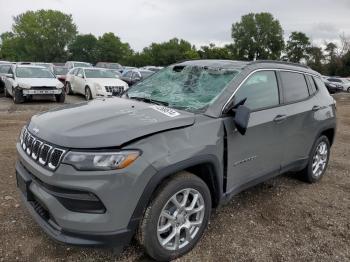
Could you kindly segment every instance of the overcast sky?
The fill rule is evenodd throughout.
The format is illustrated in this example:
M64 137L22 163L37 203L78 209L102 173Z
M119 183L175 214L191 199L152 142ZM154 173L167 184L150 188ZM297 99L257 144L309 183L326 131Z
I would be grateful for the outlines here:
M333 40L338 38L339 34L344 33L350 36L350 0L243 0L237 1L231 0L104 0L0 0L0 32L9 31L13 22L12 17L28 10L49 9L56 9L72 15L80 33L91 33L98 36L106 32L113 32L124 41L128 42L134 50L139 50L153 42L162 42L174 37L182 38L189 41L198 47L211 42L221 45L232 41L230 32L232 23L239 21L241 16L250 12L270 12L280 21L286 37L293 31L302 31L312 38L314 43L321 43L325 40Z

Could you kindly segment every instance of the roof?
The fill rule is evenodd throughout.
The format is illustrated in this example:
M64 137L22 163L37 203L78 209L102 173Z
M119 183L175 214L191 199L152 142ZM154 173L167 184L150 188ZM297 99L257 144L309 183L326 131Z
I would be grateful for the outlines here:
M194 60L186 61L175 64L176 65L182 65L187 66L185 65L208 67L231 68L241 69L250 68L254 69L265 68L282 69L291 70L295 70L318 75L320 74L307 66L301 64L282 61L274 60L267 60L247 61L225 60L207 59L205 60Z
M188 65L195 66L212 67L231 68L241 68L245 67L248 63L249 62L243 61L228 60L208 59L205 59L201 60L194 60L186 61L175 64L176 65L184 65L184 66Z
M48 69L46 67L42 66L41 66L30 64L29 65L27 64L23 65L16 65L16 67L27 68L41 68Z

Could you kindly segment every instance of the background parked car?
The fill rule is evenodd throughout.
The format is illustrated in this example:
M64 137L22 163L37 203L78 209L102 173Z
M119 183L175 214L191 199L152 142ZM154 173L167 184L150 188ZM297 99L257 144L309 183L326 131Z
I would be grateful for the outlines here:
M11 64L9 63L4 63L0 62L0 92L1 94L4 90L5 84L4 80L5 81L6 74L8 74L10 70L11 66Z
M33 63L31 63L31 64L44 67L48 69L52 72L53 72L54 65L51 63L35 62Z
M330 94L334 94L340 92L344 91L343 90L343 86L341 84L333 82L328 81L328 80L323 78L323 80L327 89L328 90Z
M68 68L69 69L77 67L93 67L90 63L75 61L67 61L64 66Z
M57 101L63 103L65 100L65 92L63 92L63 84L57 80L55 76L47 68L39 66L31 65L11 65L11 67L8 74L6 74L5 83L5 96L8 97L12 96L15 104L24 102L26 99L31 98L36 95L54 95Z
M105 69L95 68L74 68L67 76L66 83L68 94L72 94L76 93L85 95L86 100L90 100L99 96L103 97L114 96L119 96L128 89L128 84L116 77L116 75L110 71Z
M330 77L331 78L327 78L328 83L329 82L338 84L342 86L343 90L343 91L350 92L350 81L344 78Z
M154 71L143 69L132 69L134 70L130 70L123 73L121 79L125 81L130 86L146 78L155 73Z
M160 66L145 66L139 69L141 69L152 70L150 71L157 72L159 71L164 68Z
M118 63L101 62L99 62L94 66L100 68L115 69L119 71L119 72L123 72L123 66Z
M60 81L64 84L66 80L66 76L68 72L68 68L67 68L63 66L54 66L53 68L53 72L59 81Z

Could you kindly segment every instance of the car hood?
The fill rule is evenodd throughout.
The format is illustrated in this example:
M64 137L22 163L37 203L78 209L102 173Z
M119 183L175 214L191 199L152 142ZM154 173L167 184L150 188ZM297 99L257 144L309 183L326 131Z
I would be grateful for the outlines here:
M56 78L17 78L17 81L19 85L23 84L31 86L55 86L60 83Z
M123 81L119 79L113 78L91 78L93 79L88 79L89 84L90 83L97 84L104 86L123 86L127 85L126 82Z
M95 148L118 147L132 140L155 133L167 130L193 125L195 120L195 115L186 111L174 110L166 107L120 98L106 98L104 99L96 99L91 101L63 107L33 116L28 127L30 132L40 138L50 143L64 147L71 148Z

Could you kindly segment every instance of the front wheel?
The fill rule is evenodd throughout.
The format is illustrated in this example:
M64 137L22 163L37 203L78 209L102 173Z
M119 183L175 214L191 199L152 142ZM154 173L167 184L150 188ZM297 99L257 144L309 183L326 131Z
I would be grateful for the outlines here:
M347 92L350 93L350 87L348 87Z
M25 96L24 98L22 90L20 90L16 88L14 88L13 91L13 100L15 104L19 104L24 102L25 100Z
M167 180L161 184L149 206L146 210L138 230L138 239L140 243L152 258L159 261L170 261L187 253L197 244L207 226L211 210L211 197L210 192L205 182L198 177L188 172L182 172Z
M9 96L10 98L10 95L7 90L6 85L4 88L4 96L8 98Z
M65 86L65 90L66 94L72 95L73 93L71 86L72 85L68 82L66 82Z
M59 94L55 95L56 101L59 103L63 103L65 102L65 98L66 96L64 90L61 90L63 91Z
M85 90L85 98L87 101L92 100L92 96L91 91L89 87L86 87Z
M330 145L329 141L327 137L323 135L323 136L319 137L313 146L310 157L309 158L307 167L303 170L303 174L304 180L310 183L314 183L320 180L323 176L327 168L329 160L330 152Z

